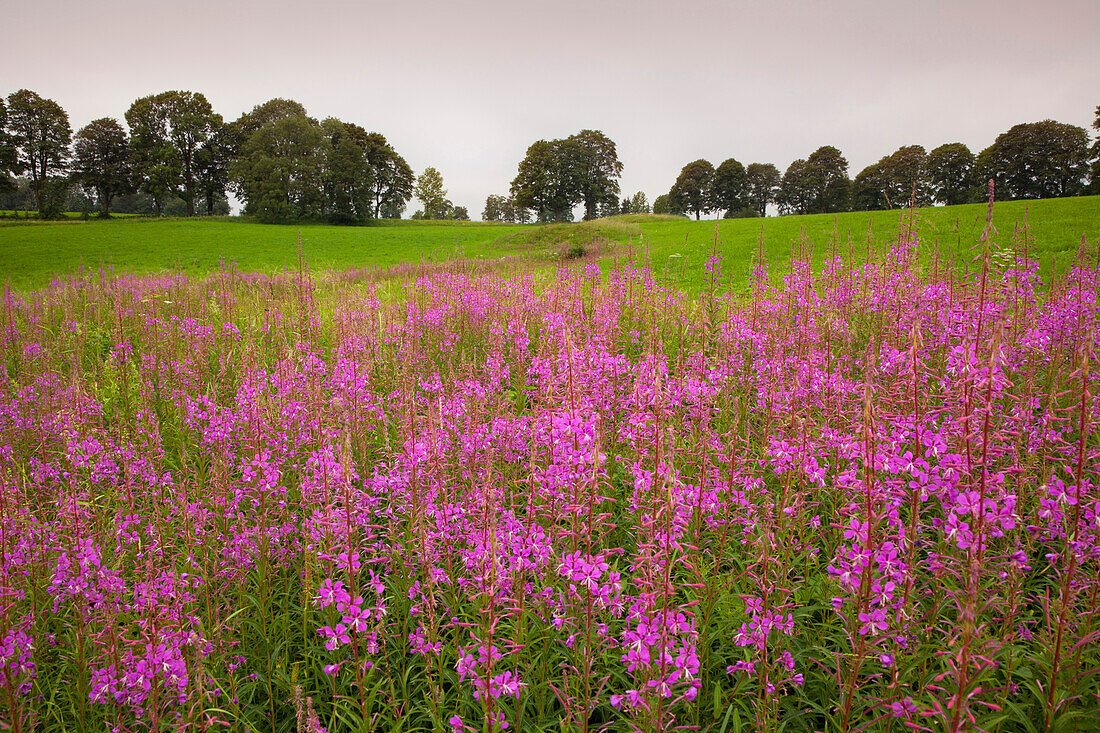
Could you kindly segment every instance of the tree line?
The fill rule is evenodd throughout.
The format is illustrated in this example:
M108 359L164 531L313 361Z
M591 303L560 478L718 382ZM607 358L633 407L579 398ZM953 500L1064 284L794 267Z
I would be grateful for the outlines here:
M948 205L982 201L988 194L987 180L993 179L998 198L1006 200L1100 194L1100 138L1090 144L1088 131L1078 126L1046 120L1015 125L976 155L963 142L948 143L928 151L921 145L905 145L849 178L849 163L838 148L826 145L791 163L782 175L774 164L754 163L746 167L734 158L727 159L716 168L707 160L696 160L684 166L668 193L655 199L654 213L693 214L697 220L703 214L722 212L725 217L764 216L768 205L774 203L781 215L880 210L907 206ZM1100 131L1100 105L1092 128Z
M229 192L243 203L243 213L265 222L316 220L347 222L400 217L414 194L423 205L413 219L468 219L467 209L450 202L439 171L429 167L418 177L382 134L332 117L318 121L298 102L277 97L226 123L201 92L168 91L134 100L122 118L97 118L73 135L67 113L58 103L24 88L0 100L0 209L24 200L45 218L77 206L85 210L187 215L227 213ZM643 192L620 198L622 165L614 142L600 130L585 129L562 139L535 141L527 150L507 195L489 195L481 216L485 221L540 222L572 221L574 207L583 206L585 219L624 213L708 214L717 211L726 217L763 216L771 204L782 214L827 213L981 201L991 178L1001 199L1042 198L1100 193L1100 139L1091 142L1085 128L1050 120L1013 126L975 156L964 143L947 143L928 152L920 145L903 146L850 178L848 161L837 147L826 145L791 163L783 173L772 163L743 164L731 157L716 167L703 158L685 165L668 192L649 203ZM1100 105L1092 127L1100 131Z
M24 190L40 216L49 217L71 207L75 190L107 217L118 199L136 197L145 202L149 213L160 215L171 210L186 215L228 213L227 193L233 193L244 204L244 213L266 222L313 220L349 222L375 218L399 218L414 192L415 177L410 166L380 133L331 117L318 122L298 101L276 98L258 105L234 121L226 122L201 92L169 91L136 99L123 116L125 123L115 118L97 118L73 134L66 111L56 102L24 88L0 100L0 193L12 198Z

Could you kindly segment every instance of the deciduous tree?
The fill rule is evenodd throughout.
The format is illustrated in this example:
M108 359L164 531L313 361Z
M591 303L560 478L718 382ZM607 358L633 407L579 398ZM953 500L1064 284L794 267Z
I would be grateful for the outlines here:
M373 174L373 195L375 206L375 216L381 218L399 218L413 194L415 179L413 170L380 133L373 132L368 134L366 142L366 155Z
M1083 128L1050 120L1040 122L1019 124L998 136L994 143L980 154L978 163L983 174L993 178L1001 195L1012 199L1047 198L1076 195L1081 192L1088 169L1088 134Z
M721 163L715 171L714 180L714 205L717 210L725 211L728 218L745 206L745 198L747 179L747 174L743 165L735 159L729 158Z
M585 220L593 219L598 215L600 206L613 197L617 198L620 191L618 180L624 167L617 156L615 143L601 131L585 129L571 136L569 140L575 142L575 146L561 146L560 151L573 156L573 160L563 161L563 165L568 165L574 168L573 174L579 187L580 197L585 206Z
M884 193L892 208L902 208L911 202L916 206L925 206L931 203L931 187L929 180L927 165L927 154L924 147L919 145L908 145L901 148L882 159L881 163L884 175L886 188Z
M307 117L286 117L269 123L250 136L231 169L237 188L245 202L245 212L265 222L289 222L323 217L325 210L324 180L327 155L326 139L319 125Z
M812 192L812 197L807 213L833 213L847 210L850 181L847 175L848 163L839 150L832 146L821 146L805 160L805 175Z
M975 157L966 145L960 142L943 144L932 150L928 155L927 164L931 195L934 200L946 205L954 205L969 202L975 183Z
M13 137L7 132L8 120L7 106L2 96L0 99L0 193L15 190L15 183L10 174L16 173L17 153Z
M16 151L15 170L29 174L36 205L41 215L49 215L54 208L60 208L63 202L53 200L64 194L58 189L63 188L56 180L67 171L72 133L67 113L56 101L42 97L35 92L22 88L8 97L8 125Z
M443 179L438 170L433 167L428 167L418 176L414 191L415 197L423 203L424 219L446 219L450 212L451 204L446 197L447 192L443 185Z
M511 192L517 209L533 210L540 221L572 221L572 207L583 200L575 161L581 157L578 141L570 139L548 141L540 140L532 144L519 165L517 175L512 181Z
M176 181L169 188L185 202L188 217L195 214L196 182L196 153L223 121L220 115L214 113L210 104L203 94L197 92L172 90L136 100L126 114L132 137L143 152L133 160L139 173L148 176L150 168L164 166L174 170L175 175L164 175L162 182Z
M697 221L705 213L709 213L714 207L713 199L714 193L713 185L715 172L712 164L702 158L684 166L669 193L670 210L678 212L694 212Z
M360 126L329 117L320 124L327 141L325 148L327 159L325 173L325 189L329 219L344 223L368 219L374 214L373 197L373 180L374 174L367 157L368 133Z
M504 220L504 211L507 199L503 196L494 194L488 196L486 199L485 207L482 213L482 220L488 222L499 222Z
M815 197L815 187L807 168L807 161L803 159L797 159L790 164L783 175L777 196L777 203L781 214L804 214L809 212L814 203Z
M775 204L782 178L780 173L774 164L753 163L746 168L746 195L748 205L756 211L762 217L766 215L766 208L769 203Z
M128 153L129 141L125 130L117 120L110 118L102 118L93 121L79 130L75 138L72 171L74 178L82 185L95 191L101 216L105 218L110 215L110 203L115 196L128 193L131 187L131 172Z

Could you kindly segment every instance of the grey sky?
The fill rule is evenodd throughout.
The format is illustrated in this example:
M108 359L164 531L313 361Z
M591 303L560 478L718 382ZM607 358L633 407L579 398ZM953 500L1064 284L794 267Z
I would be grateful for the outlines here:
M838 146L849 160L851 175L902 145L962 141L977 153L1013 124L1050 118L1087 127L1100 100L1100 2L1093 0L906 2L839 0L832 2L675 2L576 0L537 3L524 0L345 2L293 0L235 2L140 0L105 3L47 0L19 4L6 0L0 54L0 94L27 87L59 102L69 112L74 131L96 117L121 117L134 98L169 89L201 90L227 120L276 95L300 100L315 117L335 116L383 133L417 172L433 165L441 171L451 199L478 217L488 193L505 193L530 142L592 128L602 130L618 144L625 193L643 190L651 200L669 187L684 164L697 158L775 163L781 169L825 143Z

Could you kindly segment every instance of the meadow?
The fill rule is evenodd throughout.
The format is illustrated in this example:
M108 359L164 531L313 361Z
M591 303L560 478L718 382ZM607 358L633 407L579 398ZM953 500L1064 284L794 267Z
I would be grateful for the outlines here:
M698 291L707 278L705 263L715 252L715 222L672 217L637 215L566 225L517 225L458 222L379 221L375 227L262 225L234 218L75 220L44 222L0 218L0 276L15 289L44 287L58 274L108 268L120 273L210 273L226 268L269 273L298 267L298 234L311 269L403 270L403 266L466 259L522 258L532 265L552 265L578 248L605 261L615 254L648 263L662 284ZM878 252L897 237L900 225L915 229L927 260L953 258L960 266L969 263L985 223L985 204L925 208L912 215L894 211L722 220L717 225L717 252L723 256L730 285L742 288L748 281L754 256L761 253L775 264L788 262L792 245L797 239L811 246L814 266L820 267L831 249L850 257L865 257L868 249ZM1100 235L1100 196L997 203L993 222L1000 242L1011 243L1013 231L1027 222L1031 238L1029 254L1040 263L1041 272L1048 280L1060 257L1065 270L1082 237L1094 242Z
M398 239L420 231L425 263L382 272L360 251L344 270L322 270L312 245L330 230L302 228L301 251L254 248L256 269L218 265L219 253L184 272L137 247L133 272L94 270L4 292L0 440L0 718L13 731L659 731L965 731L1089 733L1100 728L1100 498L1096 430L1100 247L1071 230L1096 223L1061 201L1033 203L1027 230L1014 225L1023 210L1000 204L977 222L896 213L861 219L815 220L702 222L630 218L567 228L459 226L392 227ZM168 232L178 223L127 221L0 229L32 261L32 237L133 226ZM229 222L181 222L201 231L274 238L297 231ZM464 262L425 262L466 230ZM511 258L476 268L468 258L500 252ZM349 237L383 236L382 228L335 229ZM1043 275L1046 254L1057 253L1057 279ZM45 278L29 266L24 284Z

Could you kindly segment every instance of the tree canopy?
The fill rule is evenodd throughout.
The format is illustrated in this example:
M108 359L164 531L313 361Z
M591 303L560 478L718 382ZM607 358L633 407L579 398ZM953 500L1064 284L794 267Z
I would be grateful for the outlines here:
M696 220L700 220L701 214L712 212L714 205L714 197L713 188L715 171L710 161L699 159L684 166L669 192L669 204L671 212L694 212Z
M747 181L746 167L734 158L729 158L721 163L715 171L713 182L713 204L716 209L725 211L727 217L731 217L747 205L746 197Z
M1019 124L998 136L992 145L981 152L978 158L978 166L983 175L994 179L997 189L1003 197L1015 199L1044 198L1076 195L1082 191L1089 168L1088 134L1083 128L1050 120Z
M753 163L746 168L746 194L747 204L761 217L766 215L766 208L769 203L776 203L781 181L781 175L775 164Z
M447 198L447 192L443 185L442 175L433 167L428 167L418 177L413 193L423 206L423 215L425 219L449 219L453 208L452 204Z
M37 209L46 216L59 209L67 192L67 184L61 176L67 171L72 134L68 115L56 101L44 98L31 90L21 89L8 96L7 124L16 153L14 169L18 172L25 172L29 175Z
M112 118L102 118L93 121L79 130L75 138L72 171L74 179L82 185L95 190L102 217L110 216L110 203L115 196L128 193L131 186L131 171L128 154L129 140L126 131L118 121Z
M972 200L972 194L975 184L975 156L965 144L958 142L944 144L932 150L928 155L926 164L932 199L946 205L960 204Z
M521 209L532 210L540 221L572 221L572 208L583 202L585 206L584 218L588 219L607 214L612 203L618 210L619 180L623 165L618 159L615 144L602 131L585 129L564 139L538 140L529 147L512 182L511 191L515 206Z

